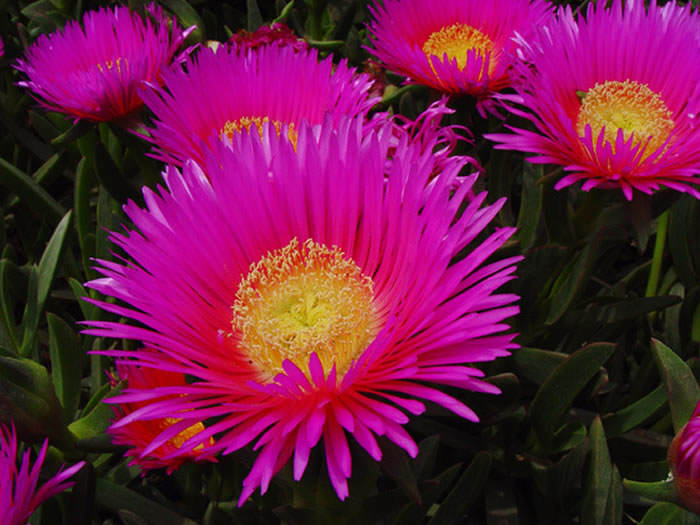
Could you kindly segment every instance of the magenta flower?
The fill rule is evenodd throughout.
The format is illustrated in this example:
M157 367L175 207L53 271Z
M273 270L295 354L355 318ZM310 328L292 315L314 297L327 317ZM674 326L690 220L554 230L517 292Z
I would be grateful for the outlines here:
M286 133L294 142L301 121L305 120L318 125L329 112L336 121L342 116L364 114L378 100L367 96L371 83L367 75L358 74L343 61L336 65L330 57L318 62L318 51L297 52L291 47L266 46L244 53L223 46L216 51L204 49L193 59L187 63L186 72L177 67L165 74L163 88L143 93L144 100L157 119L147 138L156 145L156 158L180 165L189 158L202 162L205 149L214 147L220 139L254 126L260 131L264 122L271 121L278 132Z
M369 7L374 19L368 26L375 49L368 49L390 69L408 77L410 82L427 85L441 91L473 95L479 99L481 108L490 106L489 96L510 85L509 70L514 60L512 39L515 33L526 34L550 16L549 5L542 0L486 0L482 2L458 0L384 0Z
M696 513L700 513L700 404L699 402L689 421L678 433L674 438L668 451L668 461L673 475L674 483L678 497L686 507Z
M296 51L305 51L309 49L307 42L303 39L297 36L287 25L278 22L271 25L264 25L252 32L243 29L232 35L228 43L235 47L239 52L250 49L254 49L269 45L273 45L290 47Z
M39 102L48 109L64 113L78 120L109 121L127 118L143 105L139 93L143 82L159 83L164 70L173 62L183 62L188 51L176 54L192 28L184 32L177 27L174 19L169 21L160 7L151 6L147 8L148 15L144 17L132 12L126 7L103 8L85 13L81 23L69 21L63 29L48 35L43 35L26 51L25 58L18 60L15 67L27 75L28 80L18 83L33 92Z
M699 13L671 4L661 7L653 5L647 10L640 0L627 1L623 8L621 0L615 0L609 10L591 3L577 23L570 9L560 11L558 21L540 30L527 41L520 40L523 62L518 68L520 79L516 86L518 95L502 95L503 99L515 105L512 112L533 122L536 131L510 127L514 134L495 134L486 136L500 144L495 147L532 153L531 162L562 165L567 173L556 185L557 190L583 180L583 191L593 188L620 188L628 200L632 199L634 189L650 194L662 185L700 197L694 186L700 183L700 63L697 59L700 48L697 44Z
M403 427L410 415L424 412L423 400L434 402L473 422L479 419L467 405L439 389L441 385L492 393L499 389L478 379L484 372L466 365L506 355L516 346L504 320L518 312L514 295L494 292L511 278L518 256L482 264L513 232L514 228L495 228L479 242L475 241L503 205L504 199L483 207L485 192L464 203L477 176L457 177L466 160L458 156L441 160L439 174L431 179L439 161L405 133L397 145L393 122L367 132L361 118L336 123L329 115L321 126L299 125L296 148L268 122L262 137L256 132L234 134L231 146L221 142L201 166L188 162L181 173L171 166L164 173L166 188L144 190L146 209L129 202L124 209L137 229L110 237L134 262L99 261L102 277L87 285L126 304L92 301L104 309L133 320L133 324L89 321L88 334L138 340L154 351L104 351L130 363L186 374L194 380L187 386L152 388L139 392L138 400L149 404L118 421L112 427L167 417L182 419L153 440L146 454L193 424L206 421L206 429L186 440L171 456L176 457L205 444L203 455L228 454L252 442L259 453L240 495L240 504L259 486L264 494L273 475L292 457L295 480L302 478L311 450L323 437L329 477L340 499L346 498L352 468L347 432L377 461L383 456L375 437L382 434L415 457L418 447ZM467 255L454 260L469 245Z
M33 465L30 459L31 448L22 453L21 463L18 470L17 463L17 441L14 426L9 429L0 424L0 522L4 525L25 525L34 510L46 500L72 486L73 482L67 480L85 465L82 461L66 469L62 468L49 480L38 488L39 476L48 446L48 440L45 440Z

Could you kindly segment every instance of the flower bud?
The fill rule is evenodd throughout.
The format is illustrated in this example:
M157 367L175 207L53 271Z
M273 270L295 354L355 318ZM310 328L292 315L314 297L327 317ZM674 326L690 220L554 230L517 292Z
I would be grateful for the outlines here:
M668 460L673 476L678 499L686 508L700 515L700 404L699 402L689 421L675 436L668 451Z

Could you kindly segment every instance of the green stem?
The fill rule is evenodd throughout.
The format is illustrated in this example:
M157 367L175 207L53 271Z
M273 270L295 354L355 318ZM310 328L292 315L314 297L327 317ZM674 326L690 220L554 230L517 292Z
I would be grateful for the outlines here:
M656 237L650 272L645 294L645 298L655 296L657 290L666 240L668 227L669 210L665 210L658 218Z

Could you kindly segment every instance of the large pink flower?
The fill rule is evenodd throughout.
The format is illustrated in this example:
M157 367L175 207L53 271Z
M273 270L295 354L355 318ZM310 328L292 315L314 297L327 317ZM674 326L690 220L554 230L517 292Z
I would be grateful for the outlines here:
M374 19L368 26L375 49L370 51L390 69L408 77L411 82L423 84L448 93L465 93L479 98L482 105L489 105L488 96L510 85L509 70L515 58L512 53L515 46L512 39L516 32L526 34L550 15L548 4L542 0L492 0L476 1L454 0L383 0L370 7Z
M33 465L30 457L31 449L27 449L22 455L20 467L17 466L17 458L18 446L14 426L9 429L0 424L0 522L4 525L25 525L33 512L41 503L72 486L74 482L66 481L85 465L82 461L64 470L61 468L58 473L42 485L38 486L41 468L46 455L49 440L45 440Z
M186 66L185 70L174 68L165 75L163 87L143 94L144 100L156 117L148 138L156 145L156 156L165 161L180 165L189 158L202 162L205 150L214 146L219 140L251 127L261 129L264 122L272 122L278 132L288 134L293 140L303 119L315 125L321 123L326 113L330 113L335 121L344 116L353 116L366 113L378 99L367 97L372 82L367 75L358 74L343 61L334 65L331 56L319 62L317 50L297 51L289 46L266 46L243 53L235 47L221 46L218 50L202 49Z
M700 69L698 37L699 17L697 12L670 3L663 7L652 5L647 10L640 0L628 0L623 7L621 0L615 0L609 10L591 3L577 23L570 9L562 10L556 23L541 29L527 41L520 41L524 61L519 67L518 95L501 97L514 105L513 112L531 121L536 129L509 128L515 133L487 135L501 148L533 153L530 162L560 164L567 173L556 185L558 189L583 180L582 190L594 188L621 188L626 198L631 199L635 189L649 194L662 185L700 197L694 186L700 183Z
M96 121L110 121L125 118L140 108L142 103L139 93L144 81L158 83L164 70L173 62L183 61L187 52L176 55L189 31L179 30L174 19L169 21L160 8L152 5L147 10L147 16L143 17L132 12L126 7L103 8L85 13L81 23L69 21L63 29L49 35L43 35L26 51L24 59L18 60L15 67L27 75L28 80L18 83L32 91L40 103L49 109L61 112L75 118Z
M495 291L512 278L518 256L482 264L513 232L513 228L494 228L488 235L483 232L505 201L485 205L485 192L467 200L476 176L458 177L466 159L452 156L441 160L390 122L368 132L361 118L336 122L329 115L320 127L301 123L295 147L268 122L262 132L239 133L205 158L201 168L189 161L180 172L172 166L164 172L165 188L144 191L145 210L130 202L125 208L136 229L111 235L112 240L133 262L99 262L102 277L87 285L123 304L93 301L104 309L132 320L132 324L90 321L89 334L142 341L151 351L104 351L120 360L185 374L193 380L187 386L153 388L139 392L139 401L149 404L121 419L113 427L165 417L181 419L151 442L153 450L196 422L205 422L206 429L185 441L171 456L182 455L214 438L201 454L230 453L253 442L258 454L240 497L241 503L259 486L264 493L273 475L293 456L294 478L301 479L311 450L323 437L329 477L340 499L347 497L351 463L347 432L375 459L382 458L376 435L384 435L415 457L418 447L403 427L410 415L424 412L423 400L435 402L474 422L477 414L459 400L441 391L440 385L493 393L499 389L478 379L484 372L467 364L507 355L515 345L504 319L517 313L516 296Z

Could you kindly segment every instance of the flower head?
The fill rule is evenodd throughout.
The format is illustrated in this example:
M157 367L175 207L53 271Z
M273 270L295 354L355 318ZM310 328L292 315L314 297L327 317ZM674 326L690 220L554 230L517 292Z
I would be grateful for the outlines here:
M45 440L34 462L30 459L31 449L24 450L19 468L17 464L18 445L14 427L8 428L0 424L0 522L4 525L25 525L34 510L46 500L72 486L74 482L66 481L82 467L84 462L79 462L65 470L61 469L49 480L38 488L40 470L45 458L49 440Z
M399 137L392 122L367 132L361 117L336 123L328 115L320 127L301 122L295 146L269 122L262 131L235 134L230 145L219 143L218 150L207 155L201 168L189 161L181 172L170 166L164 174L165 188L144 191L146 209L130 203L124 207L136 228L110 237L133 261L122 263L100 261L102 277L87 285L126 304L92 301L102 308L133 320L133 324L90 320L89 334L138 340L154 351L104 351L118 359L184 374L193 379L179 390L183 397L150 401L147 418L177 417L185 425L204 422L206 429L185 441L171 456L179 456L215 438L202 454L230 453L251 443L258 454L239 499L242 503L258 486L264 493L273 475L293 456L294 479L301 479L312 449L323 438L330 480L340 498L346 498L352 463L346 434L350 434L377 461L382 455L375 436L384 435L415 457L418 447L403 427L410 415L424 412L424 399L441 405L474 422L478 416L460 400L440 390L441 386L495 393L499 390L481 379L483 372L467 363L494 360L516 346L503 320L517 312L514 295L496 293L497 288L512 278L518 256L482 264L513 232L512 227L483 232L505 200L484 206L485 192L466 199L477 176L458 177L466 159L455 156L440 160L407 132ZM152 447L171 438L163 433L154 440ZM150 395L172 393L156 387ZM147 417L133 415L126 423Z
M165 74L163 88L144 93L144 100L156 117L149 139L156 145L156 156L167 162L179 164L190 158L202 162L204 150L212 147L222 139L252 127L261 131L264 122L272 122L278 133L284 133L294 140L302 119L318 125L329 112L336 121L343 115L353 116L366 112L377 100L366 96L372 84L367 76L358 74L343 61L334 65L331 56L319 62L317 51L297 52L292 47L266 46L241 54L237 49L222 47L216 50L204 49L186 65L186 70L174 69Z
M43 35L26 51L25 58L18 60L15 67L27 75L28 80L18 83L32 91L42 105L49 109L64 113L76 119L95 121L110 121L127 118L143 105L139 95L143 82L159 83L164 70L172 63L184 60L187 52L176 55L189 31L180 30L173 19L169 30L169 21L160 7L151 5L143 17L125 7L103 8L85 13L81 23L69 21L63 29L48 35Z
M390 69L408 77L411 82L424 84L444 92L470 94L480 99L482 105L489 105L488 96L510 85L509 71L514 59L512 38L516 32L526 33L549 16L548 4L541 0L487 0L480 2L457 0L385 0L370 7L374 19L368 26L375 49L370 51Z
M173 458L168 457L183 443L190 437L205 429L201 422L182 424L180 419L173 417L163 417L147 420L147 414L140 414L145 419L138 419L130 423L127 421L140 409L140 413L147 412L149 403L156 397L164 401L171 400L177 402L183 395L179 390L186 385L185 375L157 368L141 367L125 362L119 362L117 366L117 375L109 377L113 387L123 380L127 389L114 409L115 415L123 421L119 427L109 429L113 443L129 447L126 455L132 457L131 465L139 465L144 473L150 469L165 467L169 473L176 469L185 461L199 458L203 449L212 443L205 443L198 447ZM152 442L163 432L167 432L171 437L157 447L151 447ZM171 391L169 395L162 394L167 390ZM154 396L152 389L158 389ZM149 352L143 348L140 352Z
M524 62L518 66L519 80L516 84L517 95L502 95L503 99L513 104L513 113L531 120L537 130L510 128L515 134L495 134L486 136L499 143L496 147L533 153L530 162L560 164L567 173L554 187L562 188L583 180L582 189L600 188L620 188L629 201L635 189L650 194L662 185L700 197L694 186L700 183L700 63L697 59L700 46L696 45L699 24L698 13L671 3L663 7L652 5L647 10L640 0L628 0L623 7L621 0L615 0L609 10L591 3L578 24L569 8L560 12L558 21L519 43Z
M678 497L686 507L696 513L700 513L700 403L698 403L689 421L675 436L668 451L668 461L671 468Z
M309 47L305 39L299 38L287 25L277 22L272 25L264 25L252 32L243 29L232 35L228 42L239 51L243 51L269 45L273 45L290 47L296 51L306 51Z

